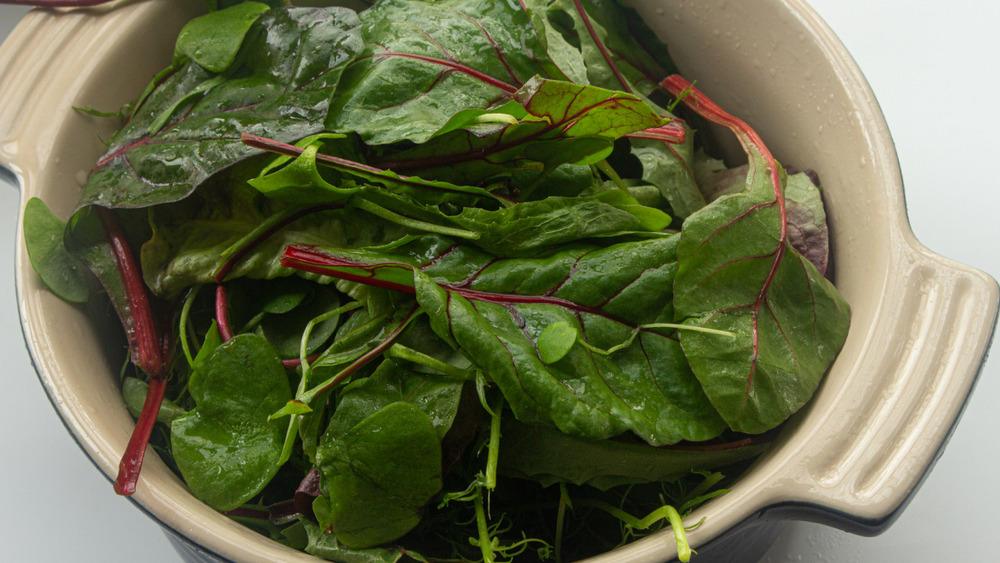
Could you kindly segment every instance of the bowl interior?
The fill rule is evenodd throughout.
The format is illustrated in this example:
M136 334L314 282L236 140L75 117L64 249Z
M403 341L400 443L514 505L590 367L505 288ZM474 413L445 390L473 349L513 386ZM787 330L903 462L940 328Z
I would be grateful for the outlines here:
M697 546L776 502L816 502L815 489L827 487L832 497L847 489L854 495L829 502L836 509L875 519L884 517L885 506L871 501L885 492L877 472L870 473L871 483L848 481L830 468L851 468L842 460L860 456L853 444L875 445L864 433L882 406L877 400L903 344L879 335L890 301L920 303L922 281L937 276L936 264L902 270L915 246L906 223L901 183L892 144L872 94L842 46L806 5L799 0L666 2L661 0L633 1L644 19L668 44L683 73L723 107L754 126L781 162L819 172L830 219L835 283L853 307L852 327L847 343L813 402L787 425L776 445L726 494L692 516L708 518L690 537ZM87 172L103 150L94 128L107 138L109 124L72 110L73 105L114 110L140 93L152 75L169 61L176 32L201 1L129 3L113 11L33 12L13 34L0 59L16 89L1 93L17 110L0 117L10 142L0 146L0 156L13 167L23 185L23 198L41 197L62 217L69 216ZM18 290L26 338L46 389L83 448L107 476L113 476L134 424L120 399L117 383L118 366L105 351L106 330L94 328L89 313L64 303L41 287L22 250L18 256ZM201 505L155 455L149 455L135 500L165 525L226 558L242 561L313 561L311 557L287 550ZM659 561L673 556L672 543L654 536L604 560ZM34 53L48 64L33 69L24 53ZM926 469L926 462L899 468L911 474ZM892 320L905 326L914 319L904 316ZM45 89L23 87L45 79ZM41 36L55 37L55 47L42 42ZM908 289L915 274L918 289Z

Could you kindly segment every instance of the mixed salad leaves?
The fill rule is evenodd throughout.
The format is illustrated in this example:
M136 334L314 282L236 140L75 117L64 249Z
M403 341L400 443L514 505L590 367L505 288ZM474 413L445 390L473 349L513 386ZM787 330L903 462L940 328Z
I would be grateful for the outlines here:
M120 116L123 123L92 170L75 213L65 224L36 199L25 207L24 228L29 255L42 280L66 301L87 302L95 292L106 295L125 327L129 362L122 375L123 398L138 420L114 488L123 495L135 491L146 445L151 443L200 500L285 544L334 561L573 559L609 549L663 526L673 526L682 560L688 557L682 517L725 489L721 470L760 454L771 432L808 401L846 338L850 308L824 275L829 257L825 214L814 176L783 169L748 124L728 114L677 74L666 49L634 13L610 0L381 0L366 9L288 6L283 2L221 2L181 30L171 63ZM730 130L742 145L748 163L730 169L711 156L701 134L711 123Z

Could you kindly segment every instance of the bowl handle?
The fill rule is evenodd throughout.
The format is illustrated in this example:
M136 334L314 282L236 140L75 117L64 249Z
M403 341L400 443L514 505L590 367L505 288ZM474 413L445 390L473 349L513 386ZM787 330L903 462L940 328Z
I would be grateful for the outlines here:
M767 510L790 518L817 521L864 535L880 534L896 519L938 459L965 406L987 356L996 323L1000 293L996 281L983 272L946 259L925 249L905 230L903 249L886 281L886 291L902 287L903 299L894 299L892 310L885 310L886 298L879 306L871 330L848 344L872 349L859 355L858 365L847 366L850 375L840 387L824 389L817 400L837 404L836 410L815 404L811 412L826 412L827 420L802 425L812 430L804 435L794 434L786 446L798 448L799 475L792 477L792 492Z

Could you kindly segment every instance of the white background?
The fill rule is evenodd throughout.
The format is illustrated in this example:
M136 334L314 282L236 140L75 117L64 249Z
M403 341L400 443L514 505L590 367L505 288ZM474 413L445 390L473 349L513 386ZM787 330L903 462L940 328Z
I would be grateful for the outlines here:
M1000 174L992 168L998 155L997 129L1000 124L1000 77L997 60L1000 55L1000 3L989 0L952 0L948 2L901 0L813 0L812 5L837 33L862 68L878 98L896 142L905 181L908 210L915 235L933 251L1000 276L1000 217ZM109 482L93 467L62 427L34 374L21 337L13 287L13 259L18 201L17 189L0 182L0 354L3 363L0 432L0 561L173 562L180 560L156 525L125 500L114 496ZM813 524L795 524L782 534L765 559L768 563L877 561L886 562L988 561L1000 558L1000 535L995 526L1000 495L1000 449L996 444L1000 431L1000 362L988 362L965 414L945 453L911 504L894 526L877 538L861 538ZM0 34L4 37L26 10L0 5Z

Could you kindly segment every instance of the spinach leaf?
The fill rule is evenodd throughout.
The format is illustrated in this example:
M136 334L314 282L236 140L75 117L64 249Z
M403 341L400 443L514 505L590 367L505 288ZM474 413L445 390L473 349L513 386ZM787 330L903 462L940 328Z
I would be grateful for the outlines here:
M23 228L25 245L31 264L43 282L54 294L71 303L83 303L89 299L89 287L86 273L80 262L69 253L64 244L65 223L56 217L39 198L31 198L26 202L23 214Z
M764 432L785 420L810 398L846 338L850 315L847 303L828 280L824 279L815 266L789 245L788 212L784 194L785 174L756 133L743 122L726 113L697 90L683 102L711 121L729 128L738 138L750 161L745 192L720 198L687 219L678 249L678 271L674 287L677 319L691 325L722 329L738 335L729 342L694 332L681 332L681 341L690 364L714 406L734 430L751 433ZM692 86L688 82L672 76L663 82L675 95Z
M441 488L441 447L437 432L429 416L411 403L395 402L368 416L341 436L329 438L325 433L318 452L318 467L327 485L328 494L317 498L314 506L323 528L329 527L343 545L353 548L370 547L397 539L419 523L423 507Z
M265 4L254 2L243 2L233 6L207 14L189 21L180 31L175 47L174 60L178 61L185 57L189 58L201 67L214 72L223 72L232 64L252 24L265 12L271 8Z
M186 482L194 495L214 508L224 511L238 507L261 491L276 474L285 432L281 422L268 422L268 416L283 406L292 396L285 370L274 350L266 340L257 335L240 334L216 348L212 354L196 365L189 382L189 390L197 406L189 413L174 420L171 429L171 444L174 458Z
M446 0L435 2L408 0L385 0L362 13L365 49L345 71L327 120L327 127L332 131L358 133L367 144L380 145L406 140L421 144L440 131L457 112L471 108L486 109L509 97L534 75L552 76L553 68L526 14L516 2L483 3L476 0Z
M293 247L286 251L285 264L367 284L415 293L435 332L462 352L497 383L519 421L553 424L564 432L593 439L606 438L630 430L651 444L673 443L683 439L704 440L716 436L724 427L690 370L675 336L645 329L641 325L671 320L674 315L670 289L676 269L677 236L616 245L600 248L580 246L532 259L504 259L442 239L426 237L388 253ZM590 347L576 346L556 362L547 365L539 355L537 340L548 326L562 321L574 327ZM635 336L634 343L607 354L596 353L628 342Z
M341 391L336 410L332 416L327 432L334 436L342 436L368 416L393 403L406 402L415 405L429 417L439 437L443 437L450 427L455 417L462 392L463 381L441 375L432 375L415 372L390 359L385 359L371 376L353 382Z
M180 200L216 172L260 152L245 145L240 139L241 132L251 132L290 142L322 130L330 96L336 86L344 65L360 50L359 21L355 12L344 8L291 8L267 11L250 27L235 63L219 75L191 61L170 72L150 94L143 99L126 126L111 139L108 152L98 160L82 193L80 205L96 204L109 207L140 207ZM164 122L164 127L150 131L151 126Z

